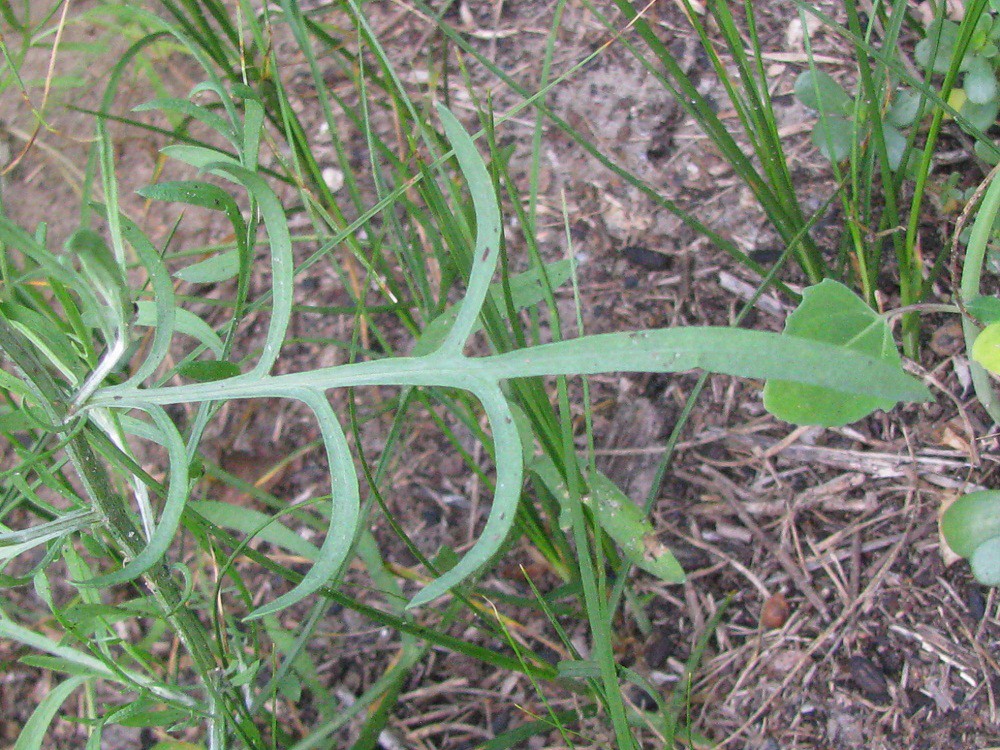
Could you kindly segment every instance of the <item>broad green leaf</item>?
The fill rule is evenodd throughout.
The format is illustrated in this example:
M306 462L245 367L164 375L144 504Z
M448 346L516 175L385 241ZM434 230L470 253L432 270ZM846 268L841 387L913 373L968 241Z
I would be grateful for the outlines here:
M825 158L832 162L840 162L847 159L850 155L854 140L854 122L839 116L827 116L819 118L814 127L812 133L812 140L814 144Z
M992 66L989 61L977 55L973 55L969 61L967 72L964 79L964 87L970 103L983 105L992 101L997 97L998 89L996 77Z
M821 117L835 115L846 116L851 113L853 106L853 99L833 77L820 70L807 70L797 78L794 89L796 96L802 104L820 113Z
M981 544L972 554L969 559L970 565L975 578L982 584L992 586L1000 586L1000 537L995 537Z
M976 338L971 351L972 358L986 369L995 374L1000 374L1000 322L993 322L982 330Z
M886 322L845 286L832 280L826 280L804 291L802 303L788 318L783 335L841 345L853 351L869 355L898 368L901 362L890 331ZM857 421L877 409L888 409L895 405L892 400L852 393L848 387L832 389L788 381L771 379L764 387L764 404L768 411L782 419L796 424L841 425ZM834 356L824 365L832 374L839 375L852 365Z
M984 323L989 324L989 323L1000 322L1000 298L993 296L985 296L981 295L972 298L966 302L966 308L969 313Z
M213 382L240 375L241 371L237 364L229 361L211 360L196 360L178 366L178 373L197 382Z
M197 745L183 741L170 739L161 741L152 746L149 750L205 750L204 745Z
M910 89L901 89L896 95L886 114L886 121L896 127L907 127L913 124L920 110L922 95Z
M461 364L470 371L481 363L489 374L500 379L541 375L577 375L613 372L681 372L698 369L741 377L788 380L893 401L930 401L928 389L901 369L897 361L859 351L852 347L804 337L725 327L687 327L592 335L510 352L480 359L467 359Z
M997 117L1000 112L1000 99L995 98L982 104L976 104L968 99L959 110L962 115L967 118L970 124L974 127L984 132L988 130L996 123Z
M235 277L239 271L239 256L236 249L219 253L205 260L186 267L175 272L174 276L190 283L207 284L221 282Z
M983 544L993 539L1000 538L1000 490L986 490L966 494L959 498L946 509L941 518L941 531L948 544L956 554L967 559Z
M988 13L982 13L978 18L970 39L969 50L976 50L977 55L989 41L993 28L993 17Z
M926 69L931 69L934 73L943 74L948 73L958 38L958 25L953 22L945 20L935 20L928 27L926 36L915 46L914 55L917 62Z
M890 169L897 170L902 162L907 146L907 139L899 130L889 125L884 125L882 130Z

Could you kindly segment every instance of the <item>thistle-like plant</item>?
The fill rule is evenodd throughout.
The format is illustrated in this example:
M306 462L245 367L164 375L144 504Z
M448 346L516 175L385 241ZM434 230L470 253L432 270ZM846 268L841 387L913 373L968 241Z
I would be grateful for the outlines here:
M60 254L47 249L44 232L28 233L0 214L0 239L19 262L6 264L5 296L0 308L0 343L9 366L0 379L10 409L37 438L22 448L23 464L8 472L7 495L28 502L45 522L19 530L0 525L0 560L8 561L32 550L46 550L35 567L12 584L31 581L44 592L44 568L61 557L82 597L141 579L153 605L176 631L200 677L210 746L223 748L235 730L249 746L259 744L240 681L218 671L218 657L198 613L186 606L188 592L171 562L171 548L183 525L204 536L211 528L190 501L204 429L219 403L240 399L290 399L306 405L316 420L328 458L331 488L326 535L306 574L287 592L249 612L247 620L265 618L318 593L328 597L355 550L365 523L355 465L340 419L327 396L332 389L365 386L456 389L475 396L489 422L495 462L495 491L486 523L472 549L410 599L408 609L418 608L464 584L498 555L515 519L530 442L504 384L511 379L617 371L678 372L694 369L778 381L768 401L807 418L811 400L855 399L845 420L900 400L924 400L927 390L903 372L878 341L874 349L856 348L858 336L828 338L809 328L778 334L730 328L690 327L586 336L487 356L470 356L465 352L489 294L500 254L502 223L494 183L471 138L446 108L436 110L472 198L476 234L463 298L426 332L416 356L385 358L279 375L272 374L291 322L295 267L285 209L257 166L264 108L252 89L215 83L201 85L220 100L217 110L182 100L159 100L153 106L182 112L213 128L237 156L200 145L170 146L166 153L247 191L250 209L246 216L228 190L200 181L161 184L146 191L149 196L223 211L233 226L237 250L223 262L245 271L259 223L266 232L271 275L270 315L257 362L248 367L228 359L236 333L235 324L219 336L177 299L167 268L151 240L118 209L110 144L102 128L99 139L108 236L84 227L73 235ZM76 676L52 693L46 711L87 680L110 680L192 712L197 704L184 690L165 688L145 674L119 668L103 643L94 656L30 630L0 609L0 634L71 664ZM138 439L163 446L169 463L165 481L157 482L136 464L130 446ZM610 509L591 507L599 522L630 558L649 554ZM180 333L196 336L202 344L177 369L164 367ZM164 407L181 404L201 405L185 436ZM146 275L152 300L125 273L130 253ZM668 550L657 552L664 576L682 577ZM75 539L104 561L103 570L93 570L76 549ZM239 273L236 308L247 306L246 273ZM152 327L148 347L136 348L137 331ZM65 463L72 465L76 485L57 478ZM44 483L64 498L56 504L38 491ZM193 383L166 385L171 375L189 376ZM279 539L280 520L271 520L268 539Z

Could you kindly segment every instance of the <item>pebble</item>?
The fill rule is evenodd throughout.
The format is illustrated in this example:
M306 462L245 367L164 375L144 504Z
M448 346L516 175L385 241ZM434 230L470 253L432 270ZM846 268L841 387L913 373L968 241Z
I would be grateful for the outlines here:
M761 611L760 620L761 627L768 630L780 629L787 621L790 614L790 606L785 596L779 592L775 592L765 601Z
M889 702L888 684L885 675L872 661L865 657L858 655L850 658L848 665L852 680L857 688L869 699L878 703Z
M634 265L653 271L663 271L669 269L671 262L671 258L662 253L654 251L640 245L630 245L623 248L622 253L628 261Z

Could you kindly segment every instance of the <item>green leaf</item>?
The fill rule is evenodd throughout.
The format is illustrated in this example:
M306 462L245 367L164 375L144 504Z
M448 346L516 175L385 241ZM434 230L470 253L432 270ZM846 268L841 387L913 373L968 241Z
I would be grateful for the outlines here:
M1000 322L993 322L981 331L973 344L971 355L973 359L994 374L1000 374Z
M271 313L259 360L252 370L254 374L266 374L271 370L278 356L290 322L294 289L294 261L291 238L283 206L277 196L262 177L231 161L205 165L211 172L235 181L244 187L255 201L265 226L269 242L272 298Z
M921 102L923 98L921 94L909 89L902 89L896 95L886 114L886 121L890 124L897 127L906 127L913 124L919 112Z
M991 143L977 140L974 145L974 152L976 156L989 166L995 166L1000 160L995 146Z
M289 394L311 408L319 426L327 454L331 479L331 496L330 523L323 543L320 548L317 561L293 589L247 615L246 620L258 619L296 603L337 577L348 559L361 520L359 486L353 460L345 434L324 393L302 389ZM430 589L449 575L445 575L423 590ZM478 541L469 554L478 546Z
M183 308L174 308L176 330L195 339L207 347L219 358L223 355L224 345L220 337L198 316ZM140 301L137 303L138 311L136 325L147 326L156 326L158 322L157 307L155 303L148 301Z
M897 368L901 363L889 328L885 321L844 285L831 280L825 280L818 285L805 289L801 305L788 317L783 335L841 345L853 351L869 355ZM892 408L894 401L837 389L773 379L764 386L764 407L777 417L796 424L841 425L857 421L875 410ZM850 365L833 357L825 366L835 375Z
M978 547L969 558L970 566L975 577L981 584L992 586L1000 586L1000 537L994 537Z
M131 315L130 290L122 268L100 234L88 228L80 228L73 233L66 242L66 251L76 256L79 261L84 276L90 284L102 297L106 306L99 311L88 311L92 313L98 312L111 332L120 328Z
M229 155L221 151L200 146L179 144L167 146L161 149L161 153L171 158L177 159L198 169L203 169L207 166L215 164L229 163L239 167L239 162Z
M186 99L174 98L160 98L136 106L132 110L138 112L156 110L161 110L177 112L198 120L216 131L236 147L237 143L236 135L231 124L227 120L208 109Z
M169 480L166 499L159 521L150 537L146 546L120 569L83 581L78 581L76 585L91 587L107 587L130 581L143 574L164 557L176 534L188 496L188 460L184 442L175 424L161 407L147 404L139 407L149 414L158 429L168 453L169 465Z
M39 704L22 728L12 750L40 750L43 746L45 735L54 718L62 705L80 685L84 683L88 678L79 676L69 678L52 689Z
M802 104L820 113L822 117L833 115L841 115L846 116L851 113L853 106L853 99L833 77L820 70L807 70L800 75L796 81L794 91L796 96Z
M847 159L850 155L854 140L854 125L852 121L838 116L821 117L815 125L812 132L812 140L814 144L825 158L832 162L840 162Z
M73 384L83 380L84 376L84 363L58 322L45 317L34 310L12 301L0 303L0 315L4 318L26 339L57 369Z
M125 717L117 720L116 723L127 727L150 727L154 726L165 727L182 722L191 718L190 712L174 708L148 709L132 713Z
M544 299L544 282L538 270L533 269L509 278L509 284L512 308L520 310L536 304ZM425 327L413 349L412 356L419 356L434 351L447 337L454 324L459 308L454 306L437 316ZM544 265L544 271L552 288L557 288L567 281L572 273L572 259L565 259ZM497 281L489 286L489 294L502 314L508 309L504 303L504 285ZM472 330L473 335L481 328L481 323L478 319Z
M222 252L207 259L186 267L174 273L174 276L190 283L205 284L221 282L235 277L239 271L239 256L236 250Z
M950 67L958 38L958 25L953 22L945 20L936 20L928 26L926 37L916 44L914 56L918 64L939 74L946 74Z
M980 295L971 299L966 302L966 308L969 313L984 323L989 324L989 323L1000 322L1000 298L993 296L986 296Z
M645 518L642 510L603 473L597 472L589 474L590 497L584 499L584 503L593 509L601 526L616 543L630 562L658 578L669 583L684 583L685 574L672 552L659 541L653 527Z
M967 72L964 79L964 87L970 103L981 105L986 104L997 98L998 88L996 77L992 66L989 61L975 54L970 59Z
M168 354L175 327L178 323L178 312L175 306L173 287L169 272L158 251L138 226L124 216L120 216L119 221L123 237L135 250L150 280L150 284L155 296L155 302L139 302L135 324L142 315L142 304L151 305L146 314L151 316L155 329L152 343L149 348L145 359L136 369L129 381L132 384L140 384L160 366Z
M499 550L514 523L521 494L524 465L520 437L508 402L499 386L483 384L474 391L481 401L493 434L496 474L496 480L493 502L485 525L477 541L457 564L415 595L407 605L407 609L418 607L444 594L486 565Z
M899 130L889 125L883 125L883 135L890 169L897 170L902 162L907 146L907 139Z
M996 122L998 113L1000 113L1000 99L993 99L982 104L978 104L967 99L959 111L968 120L970 125L984 132L990 129Z
M583 504L591 509L597 522L611 538L630 562L656 577L669 583L683 583L686 575L672 552L659 542L654 528L646 519L641 509L605 475L599 472L587 472L588 494L581 499ZM568 510L568 493L564 480L550 457L541 455L531 463L531 470L542 482L563 508L564 515Z
M178 367L179 374L198 382L213 382L240 375L241 371L237 364L229 361L211 360L198 360L189 362Z
M960 497L946 509L941 518L941 532L948 544L956 554L968 559L983 544L1000 536L1000 490L985 490L967 494Z
M490 285L499 258L501 227L499 207L493 184L485 165L471 138L451 112L440 104L437 110L448 139L453 148L461 170L469 186L475 211L477 232L473 254L473 264L465 296L458 305L454 325L440 348L460 353L477 321Z
M271 516L251 508L240 507L217 501L194 501L188 505L217 526L241 532L281 548L310 560L316 560L319 556L319 548Z

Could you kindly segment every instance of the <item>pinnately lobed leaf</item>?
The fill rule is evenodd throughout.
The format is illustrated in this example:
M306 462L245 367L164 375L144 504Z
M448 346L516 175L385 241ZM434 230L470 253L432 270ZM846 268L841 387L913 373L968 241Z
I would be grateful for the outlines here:
M501 385L506 379L551 375L582 375L621 371L676 372L698 369L744 377L798 381L814 391L798 391L824 404L823 419L834 424L900 400L924 400L928 390L901 370L895 350L883 340L882 321L834 281L807 291L806 302L783 335L731 328L678 328L588 336L484 357L466 357L462 351L477 322L500 256L500 213L491 178L470 137L450 112L441 108L441 118L472 196L476 220L475 246L466 297L443 317L450 329L437 331L422 356L389 358L279 375L269 373L285 335L292 296L290 243L279 202L261 178L230 162L212 162L203 152L183 154L202 167L243 184L258 203L268 232L275 288L274 304L265 347L257 366L245 374L206 383L140 388L133 384L103 388L89 402L89 407L145 410L156 420L163 417L153 406L251 398L292 398L309 405L320 426L330 465L332 502L328 532L312 567L294 588L250 614L255 619L288 607L336 579L350 555L361 523L358 481L346 439L324 392L333 388L370 385L427 386L464 389L480 399L493 436L497 481L485 527L474 545L457 564L412 597L410 608L428 603L474 575L495 557L513 525L521 495L524 453L512 406ZM680 580L682 573L676 562L641 522L621 515L620 498L605 498L594 510L629 557L666 580ZM143 569L178 516L170 498L148 548L110 580L126 580ZM840 333L832 337L823 330L832 321ZM170 491L185 480L181 475L171 478Z

